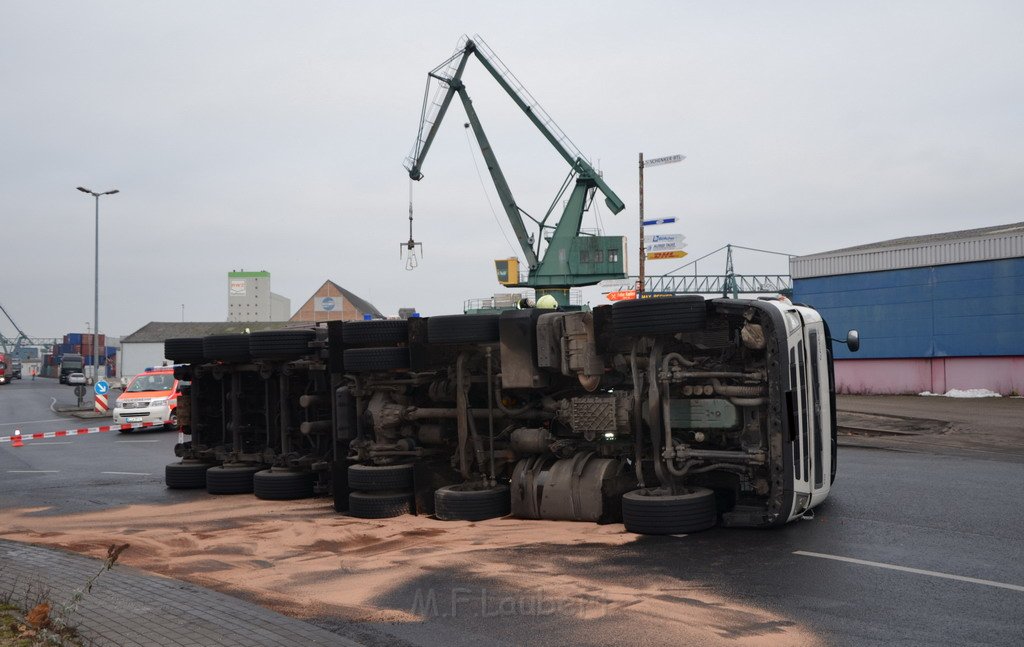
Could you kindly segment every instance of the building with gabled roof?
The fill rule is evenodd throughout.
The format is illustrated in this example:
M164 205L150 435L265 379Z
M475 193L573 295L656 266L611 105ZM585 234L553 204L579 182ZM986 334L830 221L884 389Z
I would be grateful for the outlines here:
M344 320L362 320L368 315L374 319L381 319L386 317L372 304L332 281L327 279L298 310L291 318L290 322L318 322Z

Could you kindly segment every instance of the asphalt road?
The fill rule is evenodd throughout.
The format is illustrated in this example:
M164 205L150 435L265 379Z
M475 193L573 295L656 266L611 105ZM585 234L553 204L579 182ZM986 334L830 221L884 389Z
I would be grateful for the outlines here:
M679 644L680 637L666 634L664 622L647 627L625 626L599 607L559 606L556 592L532 590L529 573L553 564L581 579L642 590L653 581L679 581L680 586L634 604L643 605L669 601L678 609L705 607L700 592L770 611L787 620L774 627L733 617L717 632L723 643L752 637L771 644L774 633L790 625L802 627L828 645L940 644L1017 645L1024 643L1024 507L1020 499L1024 464L965 455L955 456L842 447L836 490L814 518L771 531L715 530L683 537L649 537L617 547L544 543L505 552L502 558L522 569L522 584L516 587L465 571L455 559L450 566L430 571L375 600L378 607L423 613L426 594L438 601L424 622L350 624L323 618L317 624L373 645ZM58 514L140 502L171 502L205 493L168 491L162 485L163 465L172 461L176 432L108 433L26 443L20 450L0 443L0 507L53 506L44 514ZM24 431L45 431L102 424L62 418L50 410L51 398L69 405L74 400L69 388L45 380L0 387L0 435L7 435L16 426Z
M127 434L108 432L49 439L25 441L22 448L14 448L8 443L0 443L0 507L49 506L48 514L61 514L94 510L98 508L142 502L166 502L191 493L167 491L163 486L164 465L174 461L173 448L177 440L177 432L144 430ZM55 409L76 405L73 387L59 384L55 379L20 380L0 387L0 436L10 436L17 428L24 434L110 425L110 417L84 420L57 413Z

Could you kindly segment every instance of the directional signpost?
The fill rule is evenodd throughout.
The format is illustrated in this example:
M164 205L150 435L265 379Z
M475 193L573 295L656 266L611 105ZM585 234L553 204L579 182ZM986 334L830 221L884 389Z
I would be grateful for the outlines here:
M675 222L675 218L667 218L649 221L644 221L644 171L645 167L657 166L681 162L685 159L684 155L678 154L647 160L645 160L642 151L639 155L639 208L640 230L639 234L640 242L639 279L637 289L638 295L641 299L645 278L645 260L652 257L646 254L645 244L644 227L649 222L653 225ZM659 253L680 253L685 256L685 252L674 251L670 252L655 252ZM681 256L673 256L677 259Z
M643 161L643 167L649 167L662 165L680 162L684 160L686 156L679 154L673 155Z
M687 245L685 242L685 235L679 234L658 234L651 236L645 236L644 242L647 260L679 259L684 257L688 254L683 250Z
M654 219L642 221L644 226L651 226L665 224L672 224L676 222L676 217L670 217L668 218Z

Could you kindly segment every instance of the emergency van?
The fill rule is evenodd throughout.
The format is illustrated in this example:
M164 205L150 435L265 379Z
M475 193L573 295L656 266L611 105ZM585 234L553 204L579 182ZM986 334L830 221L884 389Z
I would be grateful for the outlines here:
M181 385L174 375L173 367L157 367L148 369L144 372L134 377L117 399L113 409L113 420L115 424L150 422L164 422L166 428L177 428L176 408Z

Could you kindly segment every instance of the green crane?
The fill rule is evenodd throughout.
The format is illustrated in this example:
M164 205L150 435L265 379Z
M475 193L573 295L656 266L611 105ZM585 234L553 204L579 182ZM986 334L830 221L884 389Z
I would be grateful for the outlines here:
M568 305L570 288L595 284L603 280L625 278L625 237L581 234L582 215L589 209L596 190L600 190L611 213L621 212L626 206L603 180L600 174L479 36L471 38L463 36L454 54L429 73L416 143L405 165L412 180L421 180L423 163L454 96L459 96L504 210L511 224L529 270L521 273L517 258L496 260L499 283L509 287L535 288L537 299L546 294L553 295L560 305ZM475 56L490 74L569 165L570 171L544 216L538 220L519 207L509 187L462 80L464 70L470 58ZM552 221L553 212L572 187L558 221ZM535 233L528 232L525 217L536 227ZM434 82L439 83L435 93L430 93Z

